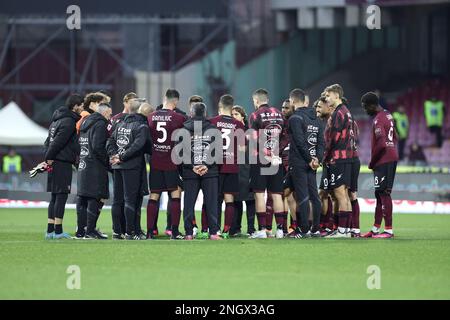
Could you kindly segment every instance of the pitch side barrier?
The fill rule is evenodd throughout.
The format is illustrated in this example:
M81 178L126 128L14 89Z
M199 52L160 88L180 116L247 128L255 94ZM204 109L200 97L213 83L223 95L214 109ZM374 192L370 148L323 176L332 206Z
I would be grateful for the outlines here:
M400 166L397 171L393 190L394 212L441 213L450 213L450 176L448 168L410 167L404 167ZM21 174L0 174L0 207L45 207L50 199L50 194L46 192L47 174L40 174L31 179L26 172ZM371 199L374 199L373 176L370 170L363 166L359 177L358 194L360 201L361 211L372 212L375 205ZM76 179L76 172L74 171L71 193L68 200L68 206L74 206L77 192ZM196 204L196 209L201 209L202 199L201 194ZM166 209L166 197L163 193L161 208ZM112 197L112 179L110 179L110 193ZM111 198L105 204L111 205ZM318 172L318 182L320 182L320 172Z

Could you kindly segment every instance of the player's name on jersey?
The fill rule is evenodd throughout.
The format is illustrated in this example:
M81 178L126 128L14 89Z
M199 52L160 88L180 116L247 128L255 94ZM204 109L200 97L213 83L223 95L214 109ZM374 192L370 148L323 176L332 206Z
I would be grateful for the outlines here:
M152 121L172 121L172 115L153 115L152 117Z
M236 124L223 122L217 122L217 127L223 128L227 128L234 129L236 126Z

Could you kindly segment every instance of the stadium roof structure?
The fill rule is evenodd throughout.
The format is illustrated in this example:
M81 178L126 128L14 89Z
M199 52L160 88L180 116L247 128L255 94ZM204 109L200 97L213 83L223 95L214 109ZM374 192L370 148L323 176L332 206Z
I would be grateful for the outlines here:
M0 145L17 146L42 146L47 138L48 132L46 129L37 124L26 115L14 101L10 101L4 108L0 109Z

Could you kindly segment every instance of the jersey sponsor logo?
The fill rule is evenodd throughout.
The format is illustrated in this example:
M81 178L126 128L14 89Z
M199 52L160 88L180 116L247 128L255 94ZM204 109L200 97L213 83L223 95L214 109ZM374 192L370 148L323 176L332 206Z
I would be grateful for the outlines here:
M264 129L264 133L265 135L270 137L272 136L276 136L281 134L282 130L281 126L278 124L270 124Z
M308 136L307 141L310 145L315 145L313 146L317 145L317 133L312 133Z
M87 147L83 146L81 147L80 156L81 158L85 157L89 155L89 149Z
M80 160L78 169L80 170L84 170L86 167L86 162L85 164L84 160Z
M116 143L118 147L122 148L128 145L129 143L129 139L128 137L124 135L120 135L118 138Z
M192 152L195 154L202 154L204 151L209 150L210 146L210 144L209 143L205 141L200 141L202 142L194 142L192 148Z

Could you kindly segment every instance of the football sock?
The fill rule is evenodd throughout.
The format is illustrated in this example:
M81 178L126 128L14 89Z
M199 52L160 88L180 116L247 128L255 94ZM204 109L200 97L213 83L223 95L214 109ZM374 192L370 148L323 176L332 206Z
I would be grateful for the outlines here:
M349 216L350 216L351 212L341 211L337 214L339 214L339 221L338 228L339 232L343 233L347 232Z
M147 211L147 231L150 232L154 230L156 218L158 210L158 206L159 202L155 200L151 199L148 200Z
M180 221L181 213L181 203L179 198L172 198L169 202L170 209L171 213L172 231L174 233L178 234L178 229Z
M47 233L49 233L54 232L55 228L55 227L54 223L48 223L47 229Z
M381 195L376 192L375 194L376 196L377 202L376 200L375 216L375 220L374 225L376 226L380 226L382 222L383 216L382 203L381 199Z
M283 229L283 226L287 216L287 213L285 212L277 212L273 215L275 215L275 220L277 225L277 229Z
M359 229L360 227L359 219L360 217L360 209L358 200L357 199L351 201L352 209L352 223L351 228L355 229Z
M63 233L63 229L62 224L55 224L55 232L56 234L60 234Z
M266 225L266 212L256 212L258 223L258 230L262 230L265 229Z
M385 229L387 228L392 229L392 214L393 208L392 199L390 194L381 194L380 196L382 207L382 212L384 219L385 225Z
M231 203L226 203L225 208L225 216L224 227L223 231L225 232L229 232L229 230L231 227L233 220L235 210L234 203L235 202L229 202Z

